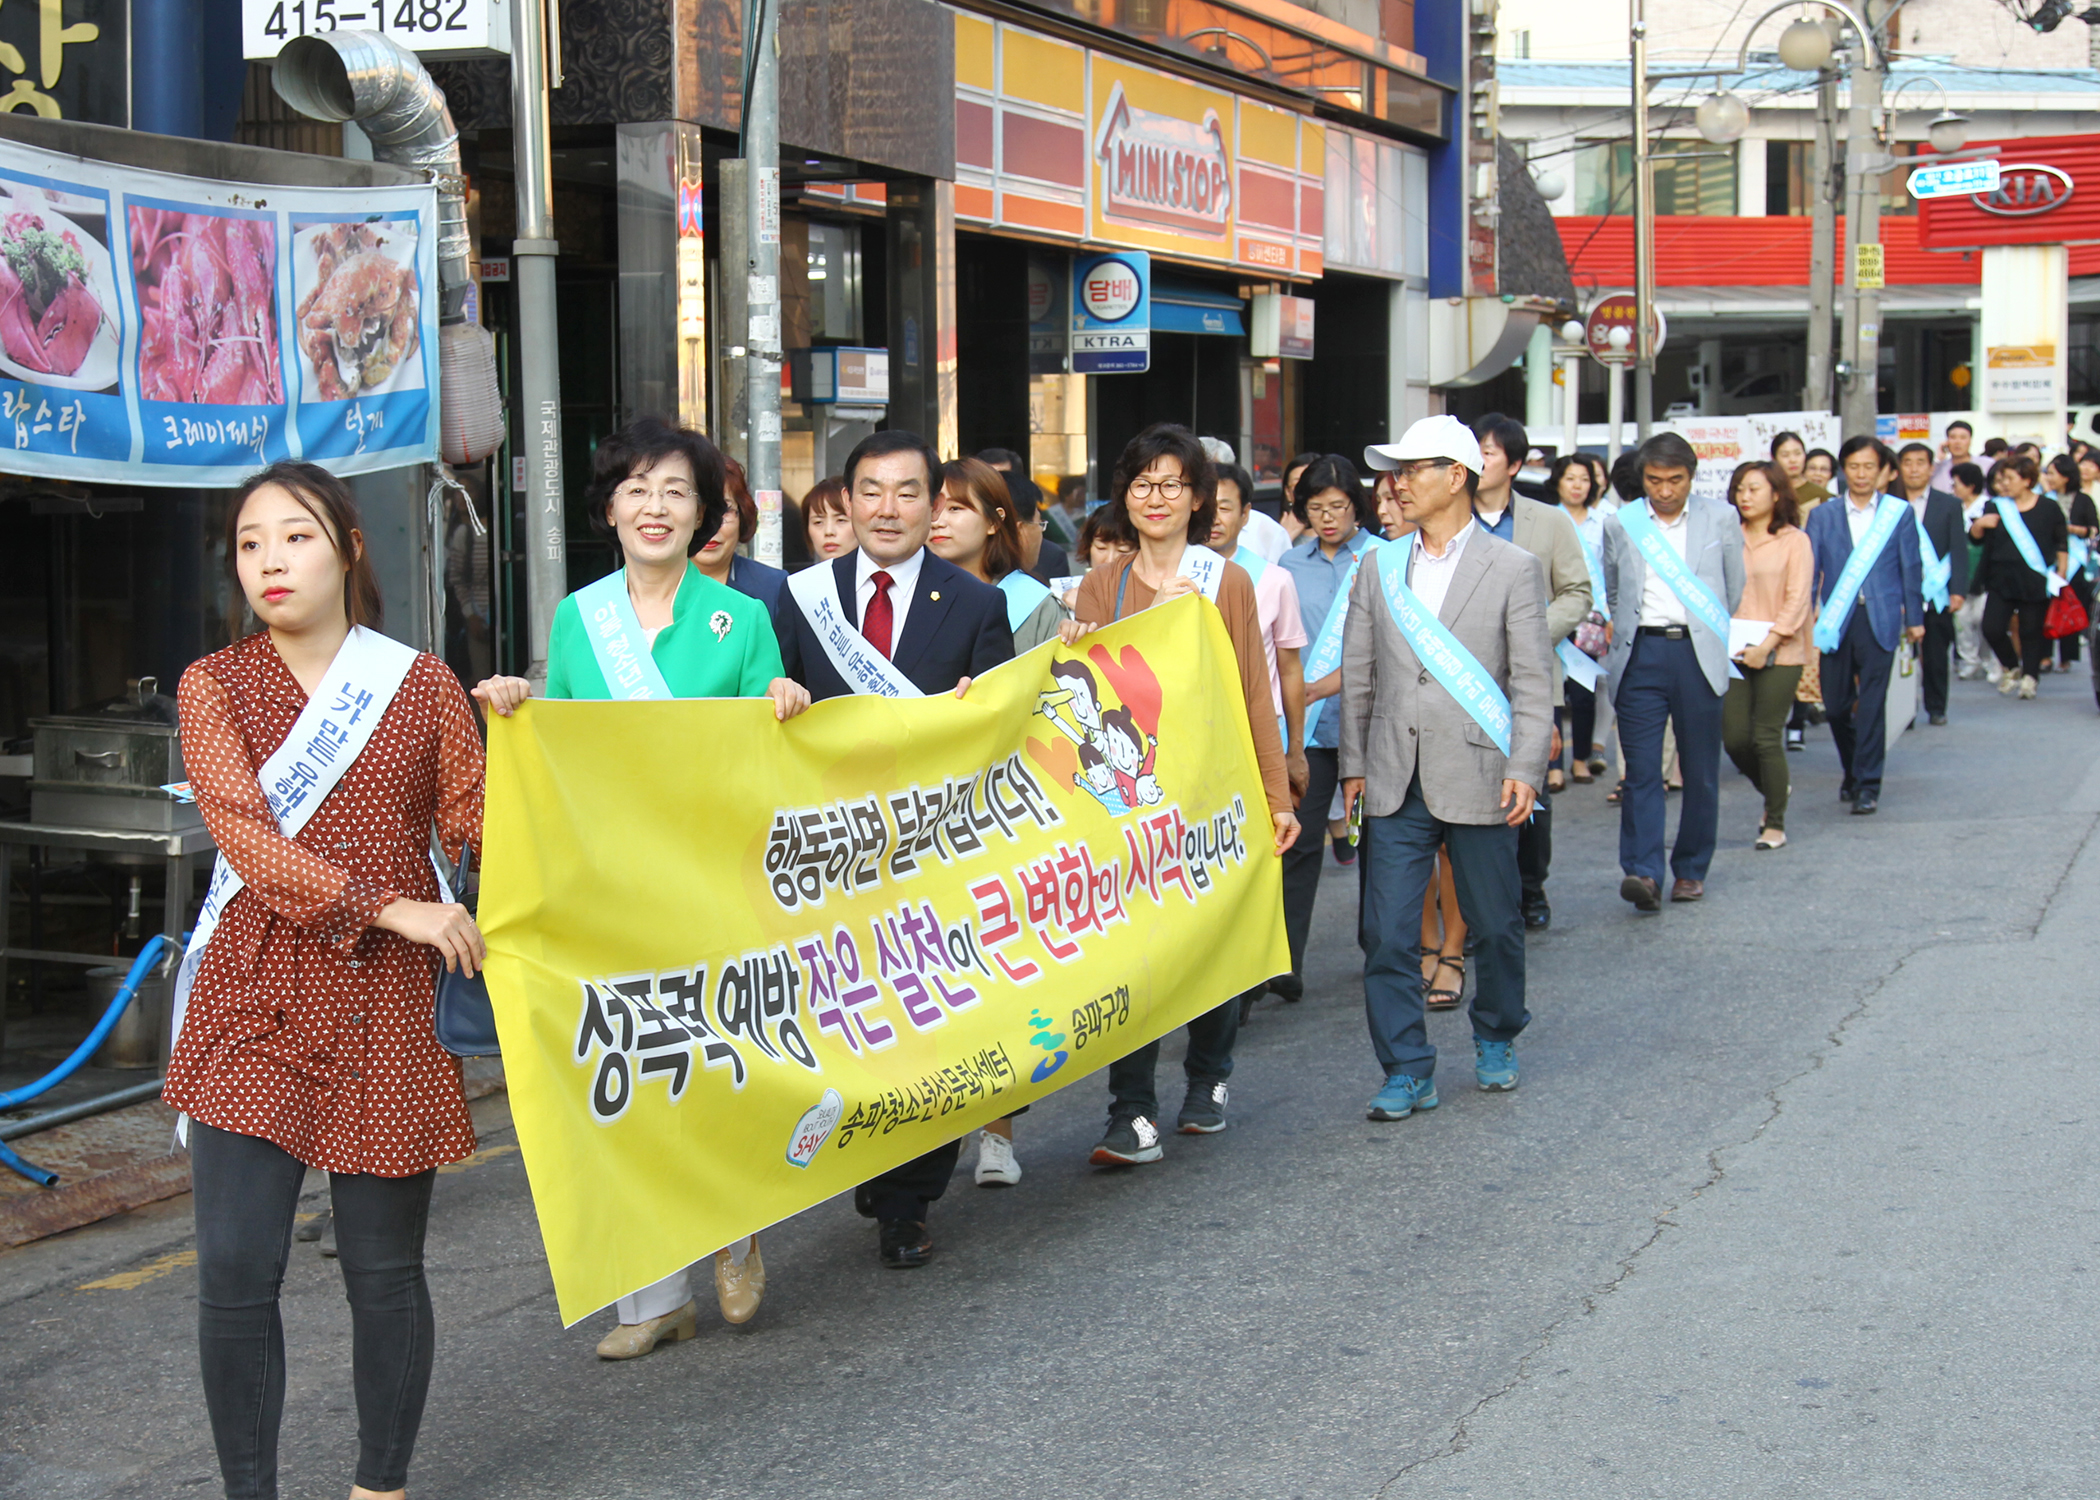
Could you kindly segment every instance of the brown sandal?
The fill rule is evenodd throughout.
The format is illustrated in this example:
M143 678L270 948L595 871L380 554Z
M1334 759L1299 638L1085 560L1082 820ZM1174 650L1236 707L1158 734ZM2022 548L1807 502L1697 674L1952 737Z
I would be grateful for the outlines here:
M1457 970L1460 975L1460 984L1457 989L1431 988L1425 993L1425 1007L1430 1010L1449 1010L1458 1007L1462 1000L1465 970L1465 961L1463 957L1450 957L1439 954L1437 970L1439 974L1447 967Z

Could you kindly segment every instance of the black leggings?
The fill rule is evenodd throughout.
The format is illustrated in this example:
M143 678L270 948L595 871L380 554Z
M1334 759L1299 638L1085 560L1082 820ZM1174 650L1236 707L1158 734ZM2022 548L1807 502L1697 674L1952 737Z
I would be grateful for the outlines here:
M190 1143L198 1264L199 1354L206 1400L228 1500L273 1500L277 1495L277 1448L284 1403L285 1361L279 1299L305 1166L273 1142L192 1122ZM353 1316L353 1381L359 1416L360 1454L354 1483L374 1491L403 1489L433 1367L434 1321L423 1269L423 1250L434 1172L404 1178L330 1174L339 1259Z
M2035 677L2049 643L2044 632L2046 601L2014 602L1995 589L1986 599L1981 628L1984 639L2007 671L2017 668L2026 677ZM2016 616L2019 622L2020 646L2016 656L2010 637L2010 622Z

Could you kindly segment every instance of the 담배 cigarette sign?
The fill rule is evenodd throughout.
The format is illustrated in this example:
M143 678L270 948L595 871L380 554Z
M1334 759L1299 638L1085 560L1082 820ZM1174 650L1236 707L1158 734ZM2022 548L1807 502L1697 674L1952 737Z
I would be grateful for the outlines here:
M1150 309L1149 297L1149 252L1121 251L1109 254L1075 256L1072 264L1071 367L1074 374L1142 373L1149 368Z
M228 485L279 458L308 458L346 475L433 460L437 451L435 189L430 187L334 189L268 187L185 177L81 159L0 141L0 446L10 472L149 485Z

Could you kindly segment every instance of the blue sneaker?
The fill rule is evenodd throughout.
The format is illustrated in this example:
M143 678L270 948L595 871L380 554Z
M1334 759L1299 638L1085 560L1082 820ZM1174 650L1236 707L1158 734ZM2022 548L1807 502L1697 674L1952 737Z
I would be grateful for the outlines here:
M1411 1113L1437 1108L1439 1101L1432 1078L1417 1078L1403 1073L1391 1076L1368 1106L1367 1117L1375 1121L1395 1121L1408 1118Z
M1476 1076L1479 1088L1485 1091L1513 1091L1518 1087L1519 1073L1513 1042L1499 1042L1476 1038Z

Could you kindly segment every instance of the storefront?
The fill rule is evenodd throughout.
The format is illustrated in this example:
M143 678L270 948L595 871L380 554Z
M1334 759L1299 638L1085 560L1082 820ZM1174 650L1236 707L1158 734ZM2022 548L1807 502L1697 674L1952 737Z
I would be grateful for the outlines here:
M955 14L958 310L962 360L971 372L961 395L961 447L1014 447L1044 479L1085 473L1091 494L1102 493L1106 466L1135 431L1170 420L1227 440L1260 467L1274 470L1297 437L1301 357L1255 356L1251 335L1252 298L1316 285L1324 270L1326 128L1302 101L1234 92L1005 21ZM1149 361L1141 373L1075 374L1066 338L1074 255L1095 249L1142 251L1149 255ZM1350 333L1335 327L1328 337L1343 345Z

